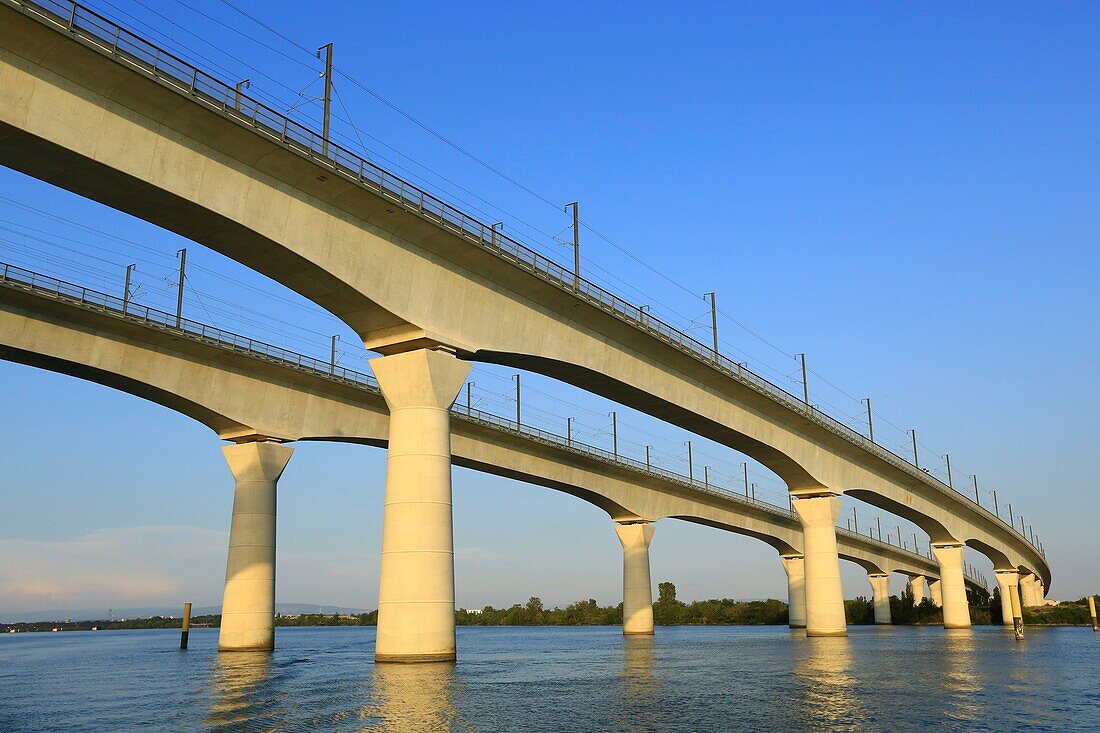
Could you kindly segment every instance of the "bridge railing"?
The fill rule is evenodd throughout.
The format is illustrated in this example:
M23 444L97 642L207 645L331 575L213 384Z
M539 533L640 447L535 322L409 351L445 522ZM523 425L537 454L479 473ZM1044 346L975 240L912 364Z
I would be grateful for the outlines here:
M176 315L10 264L0 262L0 285L60 301L89 310L179 335L211 346L308 373L312 376L340 382L377 394L381 392L374 376L334 365L312 357L189 319L177 319ZM799 523L796 514L789 509L752 497L746 497L706 481L702 481L561 435L518 423L514 420L464 405L452 405L451 412L456 418L582 455L588 458L674 483L696 492L708 494ZM932 559L920 553L837 527L837 534L895 552L899 552L926 560Z
M694 357L860 447L938 491L975 508L980 513L1005 525L1038 550L1023 532L969 497L854 429L678 329L538 253L526 245L324 137L320 134L82 5L68 0L0 0L62 31L169 88L288 147L443 228L582 299Z

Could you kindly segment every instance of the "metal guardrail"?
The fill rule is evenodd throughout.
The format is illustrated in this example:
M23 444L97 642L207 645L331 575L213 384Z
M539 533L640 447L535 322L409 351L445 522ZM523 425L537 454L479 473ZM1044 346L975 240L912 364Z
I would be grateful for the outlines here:
M331 363L189 319L177 319L176 315L0 261L0 286L23 291L202 343L209 346L306 373L311 376L341 383L381 396L377 381L368 374L336 366ZM791 510L707 483L544 430L519 424L514 420L463 405L453 405L450 414L455 418L573 453L614 466L621 467L783 518L799 524L798 516ZM838 527L837 534L882 549L929 561L925 555ZM966 574L973 582L980 583L978 578Z
M137 72L307 158L477 246L674 347L874 455L930 487L1004 525L1042 554L1025 534L960 491L918 468L911 462L809 404L774 383L721 354L678 329L538 253L516 239L450 205L284 115L81 4L67 0L0 0L49 26L64 33Z

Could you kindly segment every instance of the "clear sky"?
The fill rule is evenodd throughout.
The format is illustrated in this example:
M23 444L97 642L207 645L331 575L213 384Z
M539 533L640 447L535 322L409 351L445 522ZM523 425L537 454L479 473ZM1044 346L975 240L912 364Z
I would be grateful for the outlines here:
M563 262L571 262L569 216L465 156L367 92L371 91L552 203L580 200L582 220L608 238L583 230L584 269L596 278L709 341L706 291L718 291L722 349L797 392L795 352L809 354L811 399L860 428L862 397L873 397L876 437L903 454L911 427L918 429L922 463L941 474L948 452L959 485L978 474L984 505L1010 503L1043 538L1054 573L1053 597L1070 599L1100 590L1095 537L1100 511L1091 464L1100 393L1095 375L1098 347L1100 49L1094 41L1100 10L1090 4L784 4L632 5L627 15L613 3L390 4L231 1L307 49L335 42L337 138L532 242ZM1 363L0 613L219 602L233 486L214 435L189 419L94 384ZM137 262L138 299L164 307L173 302L175 250L188 247L188 315L313 354L327 355L329 334L341 334L341 364L367 369L351 331L288 291L193 243L6 169L0 169L0 259L116 293L126 264ZM500 605L538 595L551 605L592 597L605 604L621 600L621 551L606 514L562 493L455 469L456 587L460 606ZM278 600L373 608L376 601L385 453L353 445L300 444L280 484ZM250 77L253 94L306 119L318 118L319 62L220 0L92 0L91 5L232 81ZM652 549L653 581L676 581L682 597L785 597L785 579L773 550L757 541L667 519L659 523ZM566 416L576 416L582 438L606 446L612 409L619 411L623 452L639 456L652 443L663 465L684 470L686 433L532 374L524 400L532 423L562 432ZM478 365L473 372L476 405L510 415L511 372ZM696 438L697 459L734 489L743 456ZM876 517L911 538L913 526L849 500L864 530ZM785 502L778 478L752 463L761 497ZM861 569L843 564L846 596L870 593ZM972 551L968 558L989 574L990 563Z

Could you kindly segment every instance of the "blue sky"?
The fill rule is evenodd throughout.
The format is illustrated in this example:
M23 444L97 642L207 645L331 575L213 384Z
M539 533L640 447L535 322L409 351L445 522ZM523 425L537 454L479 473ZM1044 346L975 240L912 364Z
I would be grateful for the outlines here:
M634 6L626 16L613 4L402 4L368 12L358 3L233 2L307 49L335 42L337 135L381 163L504 225L566 263L569 216L488 170L365 92L364 86L551 202L581 201L581 217L615 244L583 231L584 271L709 341L706 291L718 291L722 349L797 392L795 353L808 353L812 399L858 426L861 396L874 398L876 437L904 452L909 427L917 427L923 464L940 471L949 451L957 484L978 473L985 505L993 488L1042 535L1055 573L1055 598L1098 592L1091 431L1100 403L1093 366L1098 354L1098 124L1100 53L1092 37L1100 12L1088 4L836 5ZM1 364L0 385L7 408L0 429L6 460L0 528L0 612L218 602L232 489L215 437L201 426L130 396L20 366ZM170 305L175 251L189 248L188 315L310 353L326 355L329 334L341 334L342 364L366 368L351 331L293 294L194 243L7 170L0 170L0 259L98 287L120 291L123 266L136 261L140 300ZM590 596L608 604L620 600L621 553L608 519L596 508L555 492L456 469L455 500L458 603L465 607L541 598L552 605ZM374 607L385 454L362 446L300 445L280 485L278 600ZM95 0L95 7L231 80L251 78L253 94L316 120L319 62L221 2ZM652 550L654 580L676 581L682 598L785 596L785 582L773 550L753 540L668 520L660 522ZM683 466L685 433L532 374L525 400L533 424L561 431L566 416L576 416L587 441L609 441L609 410L618 409L625 453L653 443L666 466ZM475 366L477 405L509 415L510 371ZM731 478L744 458L697 438L697 460ZM779 480L753 465L761 495L783 502ZM874 508L850 501L864 523L899 524ZM861 570L845 567L846 595L868 593Z

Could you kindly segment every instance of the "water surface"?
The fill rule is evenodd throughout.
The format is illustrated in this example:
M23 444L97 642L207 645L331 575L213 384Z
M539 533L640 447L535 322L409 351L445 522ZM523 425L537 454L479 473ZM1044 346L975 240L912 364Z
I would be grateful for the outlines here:
M999 628L981 627L966 631L905 627L851 627L848 639L811 639L782 627L659 627L655 637L623 637L618 627L460 628L458 664L374 665L372 627L278 628L275 654L216 653L217 630L192 629L190 651L178 651L178 630L4 634L0 639L0 731L564 731L985 731L1100 731L1100 636L1079 628L1029 629L1022 644Z

